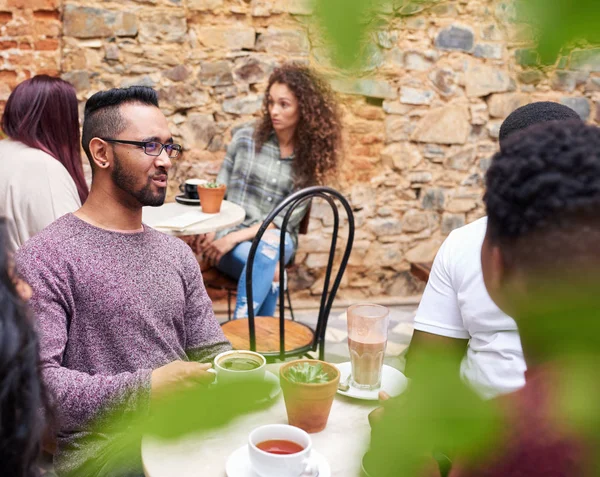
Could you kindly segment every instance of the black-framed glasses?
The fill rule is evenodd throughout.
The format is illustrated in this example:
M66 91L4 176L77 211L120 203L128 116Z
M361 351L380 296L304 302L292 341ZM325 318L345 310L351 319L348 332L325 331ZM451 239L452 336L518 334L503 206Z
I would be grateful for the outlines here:
M109 138L99 138L107 142L132 145L143 148L145 153L150 156L159 156L162 152L165 149L169 158L174 159L178 157L182 151L182 146L178 144L173 144L171 143L165 144L155 141L151 141L145 142L137 141L121 140Z

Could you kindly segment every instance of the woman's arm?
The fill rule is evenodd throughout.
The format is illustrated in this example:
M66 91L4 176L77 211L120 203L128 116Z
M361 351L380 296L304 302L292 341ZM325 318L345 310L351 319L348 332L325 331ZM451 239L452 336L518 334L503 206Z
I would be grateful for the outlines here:
M223 255L224 255L230 251L241 242L253 240L262 224L262 222L253 226L232 232L221 238L212 242L206 246L203 256L210 264L214 265L219 262ZM272 224L270 224L268 229L277 228Z

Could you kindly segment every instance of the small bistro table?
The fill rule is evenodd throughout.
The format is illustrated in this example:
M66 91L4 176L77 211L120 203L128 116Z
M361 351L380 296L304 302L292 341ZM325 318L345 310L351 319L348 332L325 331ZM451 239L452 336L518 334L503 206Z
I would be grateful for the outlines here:
M146 438L142 442L142 459L146 477L190 477L195 476L226 477L225 468L227 460L232 453L247 443L248 436L253 429L263 425L277 423L288 424L283 396L281 392L269 408L237 419L225 427L205 434L195 436L191 435L176 441L167 442ZM311 435L314 449L325 457L330 465L332 477L348 477L361 475L361 460L366 448L370 434L368 414L379 405L376 401L361 401L336 394L326 428L322 431ZM266 369L277 375L281 363L268 365Z
M212 232L216 232L242 223L245 218L246 214L245 210L240 206L231 202L224 200L222 204L220 212L213 217L189 226L182 230L176 230L165 228L156 228L160 231L170 235L179 236L204 234ZM143 207L142 214L142 221L150 227L154 227L165 220L185 214L199 207L197 206L190 206L173 202L171 203L166 203L158 207Z

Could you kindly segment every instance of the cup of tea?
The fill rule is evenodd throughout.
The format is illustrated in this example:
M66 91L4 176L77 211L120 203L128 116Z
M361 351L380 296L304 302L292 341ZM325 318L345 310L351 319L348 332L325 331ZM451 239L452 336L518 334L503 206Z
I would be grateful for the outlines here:
M258 353L252 351L238 350L232 350L218 354L214 361L214 371L217 376L217 383L229 383L241 380L264 380L265 374L266 361L265 357Z
M350 385L360 389L371 390L378 389L381 385L381 376L388 334L389 318L389 309L383 306L374 304L357 304L349 307L347 311L348 335L348 343L351 361L351 376Z
M253 470L261 477L316 477L318 473L318 465L315 460L311 458L312 441L308 433L297 427L281 424L270 424L258 428L250 433L248 443L250 462Z
M180 184L179 188L186 198L191 199L199 199L197 188L198 184L202 184L207 182L206 180L194 178L190 178L192 179L187 179L184 183Z

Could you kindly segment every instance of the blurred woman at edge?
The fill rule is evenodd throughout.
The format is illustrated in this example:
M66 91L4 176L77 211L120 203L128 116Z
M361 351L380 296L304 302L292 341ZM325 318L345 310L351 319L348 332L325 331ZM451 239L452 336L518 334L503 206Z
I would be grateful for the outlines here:
M74 87L62 79L43 75L38 75L19 84L8 98L2 119L2 128L8 139L0 141L0 215L8 218L8 250L14 251L30 238L62 215L77 210L88 194L81 161L78 104Z

